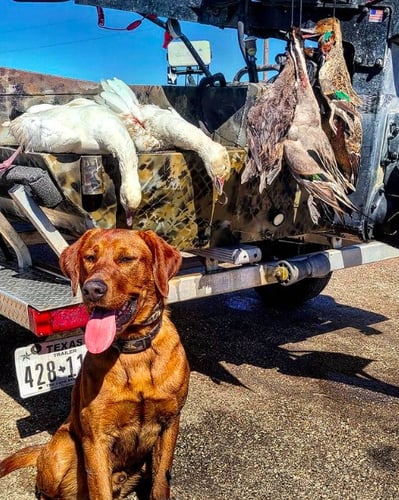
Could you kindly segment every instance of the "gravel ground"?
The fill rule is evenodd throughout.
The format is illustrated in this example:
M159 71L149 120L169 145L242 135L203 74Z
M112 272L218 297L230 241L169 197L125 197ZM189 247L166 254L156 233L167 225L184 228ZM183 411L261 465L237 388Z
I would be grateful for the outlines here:
M174 495L177 500L258 500L264 499L391 500L399 499L399 260L336 272L322 295L298 309L281 311L265 307L253 290L174 305L172 311L190 360L192 372L189 398L184 409L174 468ZM32 342L32 334L3 319L0 323L2 335L0 386L0 457L26 445L45 441L68 413L70 388L24 400L19 399L13 367L13 349ZM0 481L0 500L33 499L34 471L27 469L10 475Z

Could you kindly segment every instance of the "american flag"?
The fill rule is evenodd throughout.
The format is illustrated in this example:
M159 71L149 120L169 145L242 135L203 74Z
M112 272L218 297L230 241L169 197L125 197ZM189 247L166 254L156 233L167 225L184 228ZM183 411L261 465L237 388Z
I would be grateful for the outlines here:
M371 8L369 12L369 22L379 23L383 21L384 15L384 10L382 9L377 9Z

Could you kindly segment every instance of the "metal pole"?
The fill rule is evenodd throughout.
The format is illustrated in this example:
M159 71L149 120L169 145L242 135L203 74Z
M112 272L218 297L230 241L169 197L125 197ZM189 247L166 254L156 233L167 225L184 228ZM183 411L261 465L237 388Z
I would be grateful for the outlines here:
M264 66L268 65L269 53L269 40L267 39L264 40L263 53L263 62ZM263 73L263 80L267 82L268 76L266 69Z

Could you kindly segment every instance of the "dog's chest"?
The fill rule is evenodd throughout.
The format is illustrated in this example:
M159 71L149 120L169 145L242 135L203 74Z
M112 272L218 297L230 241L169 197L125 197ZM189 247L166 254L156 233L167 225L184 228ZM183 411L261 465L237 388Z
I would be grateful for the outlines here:
M175 416L179 413L178 404L169 395L168 399L151 399L142 397L134 400L121 402L114 407L115 417L109 423L107 431L113 438L112 450L115 457L121 459L125 460L129 457L134 457L139 458L149 453L155 444L162 431Z
M181 406L176 388L175 381L164 374L162 377L156 377L152 371L147 369L143 366L139 366L134 370L130 370L129 376L122 379L120 370L118 379L110 374L105 378L102 389L98 396L96 405L89 405L85 410L91 412L95 412L96 416L92 415L85 421L101 423L102 431L123 441L148 443L154 441L162 429L168 425L169 421L179 414ZM171 391L171 385L175 389Z

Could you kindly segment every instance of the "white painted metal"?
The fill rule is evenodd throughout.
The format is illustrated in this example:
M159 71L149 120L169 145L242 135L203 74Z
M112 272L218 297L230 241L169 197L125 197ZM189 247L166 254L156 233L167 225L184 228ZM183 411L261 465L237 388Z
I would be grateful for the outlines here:
M335 271L341 269L357 266L399 257L399 249L376 241L367 243L351 245L340 249L331 249L326 251L330 264L330 271Z
M279 263L269 262L267 263L259 263L221 271L211 274L202 274L179 276L170 281L169 302L176 302L215 295L274 283L278 282L276 272ZM369 242L371 243L356 244L338 249L331 249L286 260L293 266L300 262L305 262L315 256L319 261L326 262L322 273L319 268L318 276L326 275L330 272L380 261L399 257L399 249L390 246L379 242Z

